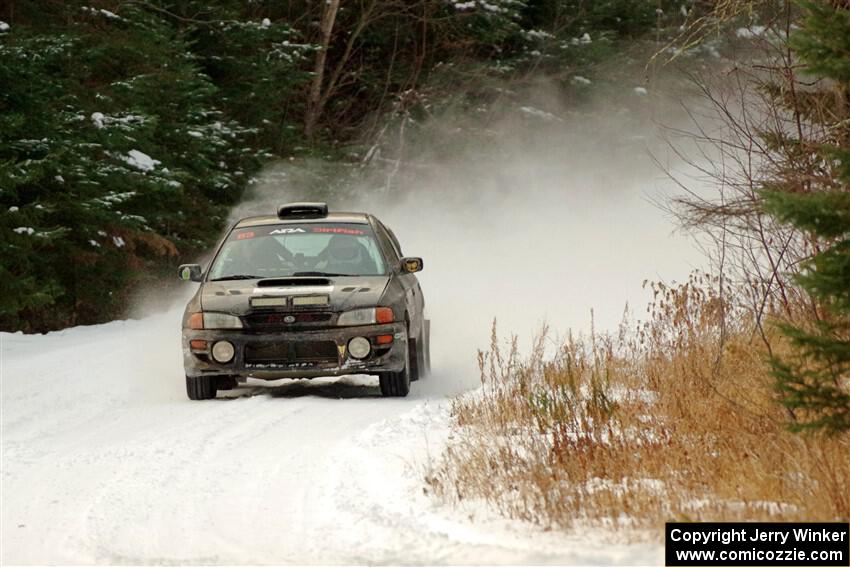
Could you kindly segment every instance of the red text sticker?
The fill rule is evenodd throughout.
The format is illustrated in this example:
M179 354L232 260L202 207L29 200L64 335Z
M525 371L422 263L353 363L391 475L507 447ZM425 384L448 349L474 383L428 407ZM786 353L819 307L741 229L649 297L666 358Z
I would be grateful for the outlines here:
M363 235L366 233L361 230L348 228L338 227L313 227L312 231L315 233L348 234L349 235Z
M255 232L251 231L246 232L240 233L236 236L237 240L251 239L255 236Z

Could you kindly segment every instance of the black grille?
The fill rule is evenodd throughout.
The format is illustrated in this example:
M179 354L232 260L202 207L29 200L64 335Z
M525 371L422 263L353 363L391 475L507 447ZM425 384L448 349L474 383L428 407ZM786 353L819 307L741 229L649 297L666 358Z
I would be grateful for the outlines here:
M306 325L322 323L328 323L332 317L332 313L328 312L260 312L247 315L244 319L249 329L265 331L290 329L299 325Z
M338 361L338 353L336 344L331 341L299 341L295 342L275 342L269 343L247 344L245 348L245 363L325 363Z

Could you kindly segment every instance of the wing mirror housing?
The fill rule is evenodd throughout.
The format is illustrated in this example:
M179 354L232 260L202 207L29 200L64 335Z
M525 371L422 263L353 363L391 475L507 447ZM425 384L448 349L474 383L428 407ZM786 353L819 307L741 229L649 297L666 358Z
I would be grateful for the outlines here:
M197 264L185 264L178 267L179 278L184 281L201 282L203 278L201 266Z
M418 272L422 270L424 266L422 258L418 257L406 257L401 259L400 263L401 265L401 271L404 273L414 273Z

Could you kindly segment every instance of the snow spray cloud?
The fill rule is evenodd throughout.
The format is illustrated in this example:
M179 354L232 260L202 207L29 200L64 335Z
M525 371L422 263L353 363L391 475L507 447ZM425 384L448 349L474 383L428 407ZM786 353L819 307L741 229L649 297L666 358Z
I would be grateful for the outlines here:
M477 382L476 350L488 345L491 322L496 317L500 334L514 333L527 340L546 322L554 332L590 329L592 308L596 329L611 330L620 322L627 302L641 315L647 299L641 285L644 279L682 280L702 260L689 240L653 201L665 199L674 188L650 157L664 152L653 118L660 111L641 89L629 91L625 100L610 101L602 107L565 109L538 87L519 102L490 110L486 118L470 113L450 113L423 126L409 123L395 127L395 140L382 142L371 149L369 166L333 166L319 160L279 162L268 169L235 215L273 211L279 203L294 200L327 200L333 210L365 210L375 213L397 233L405 255L423 256L425 268L420 275L432 324L434 367L448 370L467 387Z

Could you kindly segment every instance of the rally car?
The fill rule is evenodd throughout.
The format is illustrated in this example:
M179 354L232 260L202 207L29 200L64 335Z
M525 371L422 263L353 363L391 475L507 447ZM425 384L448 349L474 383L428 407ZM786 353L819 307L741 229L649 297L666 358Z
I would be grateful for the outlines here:
M424 315L425 301L415 273L423 269L423 259L403 256L394 233L371 214L329 212L326 203L295 203L280 206L276 215L244 218L233 225L219 244L206 272L196 263L179 267L180 279L201 283L184 312L182 338L187 395L194 400L215 398L218 390L232 389L249 377L268 380L354 374L378 375L383 396L407 396L411 381L425 376L430 370L429 322Z

